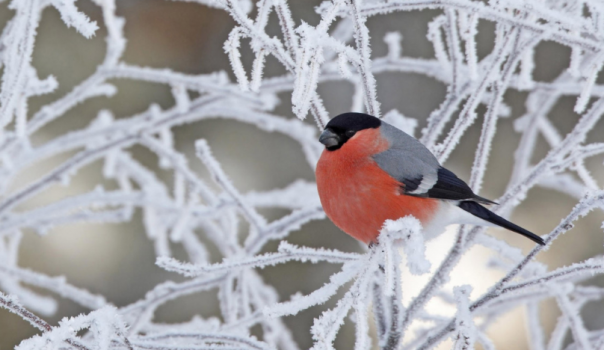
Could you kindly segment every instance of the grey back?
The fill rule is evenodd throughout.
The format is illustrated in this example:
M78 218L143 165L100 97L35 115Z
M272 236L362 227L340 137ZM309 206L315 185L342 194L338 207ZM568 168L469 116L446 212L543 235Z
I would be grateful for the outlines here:
M437 173L440 166L434 155L420 142L416 139L393 126L382 121L380 129L382 134L390 143L391 147L387 150L373 156L374 159L380 167L387 172L394 178L402 182L405 180L418 180L422 182L422 186L413 192L418 194L427 192L436 182L438 177Z

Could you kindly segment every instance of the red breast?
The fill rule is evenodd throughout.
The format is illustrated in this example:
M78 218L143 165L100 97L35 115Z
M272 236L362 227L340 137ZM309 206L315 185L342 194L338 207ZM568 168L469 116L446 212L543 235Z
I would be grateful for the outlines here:
M438 200L401 195L402 184L380 168L371 156L389 148L389 142L381 136L379 128L360 130L339 149L334 151L324 150L318 162L316 169L316 178L320 199L325 212L330 219L342 230L357 239L367 243L375 241L383 224L386 219L394 220L408 215L412 215L419 219L425 227L436 211L438 206Z

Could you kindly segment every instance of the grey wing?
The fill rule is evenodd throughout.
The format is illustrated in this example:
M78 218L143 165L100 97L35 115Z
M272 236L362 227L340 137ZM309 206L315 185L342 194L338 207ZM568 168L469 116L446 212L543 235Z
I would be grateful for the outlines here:
M431 152L422 144L418 140L396 128L382 121L381 129L382 135L390 142L390 148L383 152L373 156L374 159L380 167L404 185L403 190L405 194L427 197L427 192L438 182L438 170L440 166L437 160Z
M494 203L486 199L475 195L467 184L450 171L440 166L439 162L430 151L416 139L382 121L381 131L383 136L389 140L391 146L388 150L373 156L379 167L403 184L401 193L414 196L450 200L470 200L485 203Z

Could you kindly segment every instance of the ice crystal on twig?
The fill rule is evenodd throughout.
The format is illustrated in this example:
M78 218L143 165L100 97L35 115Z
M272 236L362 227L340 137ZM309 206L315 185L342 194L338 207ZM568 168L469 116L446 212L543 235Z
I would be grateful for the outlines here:
M545 248L537 246L527 254L485 234L483 227L459 226L454 243L439 265L429 262L421 226L413 216L386 222L377 242L362 254L296 246L287 242L288 234L311 221L324 218L314 183L302 180L265 191L243 192L212 152L214 145L202 139L195 142L197 158L190 159L176 148L173 127L210 118L224 118L255 126L262 131L281 133L298 144L310 169L314 169L322 149L315 138L330 118L318 89L325 82L347 82L354 90L345 109L381 116L380 74L404 71L430 77L448 86L443 102L428 117L420 139L444 163L475 121L483 121L469 183L476 193L482 189L489 164L494 162L493 144L501 118L511 115L504 97L510 89L527 93L525 114L512 122L520 137L509 184L493 210L507 216L537 186L567 194L579 202L545 237L547 248L591 210L604 210L604 195L601 180L591 173L586 160L604 155L603 140L587 138L604 113L604 88L597 79L604 64L604 7L597 1L516 1L426 0L411 2L399 0L326 0L315 9L319 20L313 25L297 20L287 0L197 0L197 6L210 6L227 12L235 22L223 46L225 59L230 62L235 82L223 72L197 75L127 64L122 57L127 44L123 31L125 20L117 16L114 0L94 0L103 12L99 24L106 29L106 55L95 71L66 94L31 112L30 97L52 93L59 84L54 76L41 77L31 62L42 11L52 5L66 25L87 38L97 34L98 24L81 11L74 0L11 0L9 7L14 13L1 33L0 140L0 306L30 323L41 333L22 342L17 349L299 349L283 319L337 297L335 305L316 318L310 330L316 349L332 349L342 325L352 319L355 329L355 350L370 349L374 343L385 349L430 349L451 338L455 349L472 349L477 342L487 349L496 348L488 333L490 323L514 307L525 307L532 349L564 349L566 334L572 334L570 349L603 348L604 330L588 329L580 313L588 302L604 298L603 288L584 284L587 279L604 271L601 255L552 270L534 258ZM180 282L162 282L132 304L117 308L103 296L77 287L61 276L49 276L20 266L18 256L26 228L45 235L61 225L82 222L124 222L133 220L136 209L141 210L144 228L155 249L157 266L187 277ZM139 114L117 119L110 109L102 109L90 125L35 144L31 137L87 99L116 94L115 78L166 84L176 103L165 110L154 103ZM370 21L392 12L438 9L426 29L435 57L422 59L405 56L403 36L396 31L377 38ZM282 301L274 288L256 270L290 262L335 264L340 267L323 285L307 293L295 293ZM466 285L449 292L444 287L463 255L478 244L493 254L488 265L506 273L482 294ZM197 316L185 324L165 325L154 320L155 311L166 302L204 291L214 291L219 299L221 318ZM97 161L103 164L100 176L117 184L110 191L100 185L90 192L64 197L36 207L23 205L59 181L66 186L78 171ZM536 47L544 41L554 41L571 49L570 66L550 82L535 81ZM52 325L42 318L57 311L57 301L40 290L69 299L91 310L87 313ZM579 119L567 134L549 118L562 96L572 96ZM174 176L170 185L129 153L136 144L156 154L161 168ZM552 335L545 332L539 317L539 301L553 299L561 312ZM55 167L18 187L12 186L24 170L60 154L65 156ZM428 283L403 305L404 268L413 274L428 276ZM393 109L383 114L384 120L413 136L419 121ZM477 50L480 21L495 24L493 49L482 57ZM443 301L457 310L447 316L432 314L426 305L435 300ZM278 115L276 109L285 92L291 94L292 113L300 119ZM283 217L269 222L259 208L279 208L289 210ZM284 66L285 74L268 77L265 71L270 61ZM385 41L388 53L379 58L370 48L375 41ZM214 183L209 183L192 169L194 162L205 167ZM171 255L174 244L184 247L186 261L178 261ZM537 139L543 139L550 149L544 157L536 150ZM279 35L267 34L272 15L276 15ZM248 67L241 50L249 44L253 59ZM209 243L217 249L220 261L211 263ZM269 241L280 240L278 251L266 251ZM260 339L250 335L253 329L263 329ZM316 126L300 121L311 114ZM412 328L414 321L424 322L422 329Z

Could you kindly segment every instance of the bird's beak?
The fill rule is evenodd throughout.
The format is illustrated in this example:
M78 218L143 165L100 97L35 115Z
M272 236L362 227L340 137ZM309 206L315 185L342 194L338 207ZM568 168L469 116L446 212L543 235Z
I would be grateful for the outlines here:
M340 137L327 127L322 133L319 138L319 142L320 142L326 146L326 148L330 148L339 145L340 141Z

